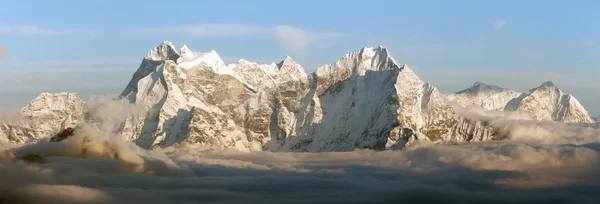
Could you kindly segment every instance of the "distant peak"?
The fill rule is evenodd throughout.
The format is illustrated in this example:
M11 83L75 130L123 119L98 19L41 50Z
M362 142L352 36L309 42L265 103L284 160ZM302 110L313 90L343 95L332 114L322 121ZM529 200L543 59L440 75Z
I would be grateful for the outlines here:
M481 81L477 81L470 87L464 90L456 92L458 94L470 93L489 92L497 92L510 91L510 89L499 87L501 86L487 84Z
M185 44L180 48L180 52L182 56L184 56L189 55L193 53L193 51L192 51L188 48L186 44Z
M554 83L551 81L546 81L542 83L541 86L542 87L556 87Z
M183 44L183 47L182 45L181 50L189 50L189 49L186 44Z
M473 87L480 86L487 86L487 84L483 82L479 81L475 82L473 85Z

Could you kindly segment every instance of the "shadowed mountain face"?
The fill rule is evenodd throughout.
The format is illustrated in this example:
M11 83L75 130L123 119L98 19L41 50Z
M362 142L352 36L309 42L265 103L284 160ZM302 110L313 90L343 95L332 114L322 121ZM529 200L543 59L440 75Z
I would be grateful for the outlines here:
M311 152L334 151L350 151L356 148L363 148L380 150L401 148L422 141L437 143L453 143L499 139L497 132L484 121L469 119L461 116L451 107L454 101L463 106L480 106L487 110L521 111L531 114L535 119L571 122L591 122L587 113L571 95L564 94L549 82L524 94L478 82L468 89L445 97L432 84L424 82L406 65L398 65L385 47L365 48L346 54L336 62L319 68L313 73L309 74L289 56L280 62L262 65L242 59L235 64L226 65L214 50L206 53L194 52L183 46L179 53L170 42L165 41L148 53L118 99L113 101L136 108L135 114L119 114L103 119L88 113L98 109L75 105L73 109L60 114L53 121L62 121L69 117L78 119L58 127L56 122L41 124L48 129L63 129L79 123L91 123L105 127L102 123L111 122L110 131L144 148L179 146L202 146L222 148L233 148L246 151L307 151ZM24 143L22 138L42 139L41 132L35 136L26 135L17 124L4 125L3 134L7 141ZM57 106L49 102L31 111L43 111ZM39 99L35 99L31 104L38 104ZM41 119L34 116L31 120Z

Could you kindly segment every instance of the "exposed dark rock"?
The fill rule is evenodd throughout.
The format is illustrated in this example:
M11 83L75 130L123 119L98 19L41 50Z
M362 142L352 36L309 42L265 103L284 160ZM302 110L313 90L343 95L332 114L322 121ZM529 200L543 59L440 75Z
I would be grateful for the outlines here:
M29 154L27 155L19 158L19 159L26 162L27 163L39 163L43 162L43 158L39 155L35 154Z
M51 138L50 137L50 142L59 142L63 140L68 138L69 137L73 136L75 131L75 128L74 128L69 127L61 131Z
M50 138L50 142L61 142L61 141L70 137L74 135L75 129L70 127L61 131L54 136ZM40 163L44 161L44 159L42 156L35 154L28 154L19 158L20 161L21 160L27 163Z

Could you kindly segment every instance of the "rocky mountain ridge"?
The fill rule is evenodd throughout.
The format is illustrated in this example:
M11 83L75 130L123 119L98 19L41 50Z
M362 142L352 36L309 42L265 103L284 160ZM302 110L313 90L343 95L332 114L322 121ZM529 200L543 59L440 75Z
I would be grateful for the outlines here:
M262 65L244 60L227 66L215 51L195 52L184 46L178 51L171 42L165 41L147 53L139 67L117 101L135 107L136 113L110 120L112 125L110 131L145 148L176 146L206 146L218 148L233 148L249 151L350 151L356 148L365 148L381 150L401 148L420 140L436 143L454 143L498 139L497 131L487 126L485 121L472 121L457 114L450 103L456 102L464 106L480 106L487 110L523 111L531 114L538 120L544 119L572 122L590 122L585 117L587 113L574 97L550 86L542 86L525 93L520 93L479 83L467 90L448 96L441 94L432 84L423 81L406 65L398 65L385 47L363 48L345 55L336 62L319 68L311 74L306 74L303 67L288 56L279 63ZM84 123L100 124L109 120L91 117L88 112L98 109L86 108L82 100L77 96L62 93L54 96L62 100L53 100L38 97L28 105L35 104L34 108L22 108L23 115L37 114L27 120L45 121L34 126L40 129L13 123L3 123L0 130L0 136L5 142L22 143L38 140L68 126ZM44 114L52 116L49 120L42 120ZM47 110L57 110L46 114Z

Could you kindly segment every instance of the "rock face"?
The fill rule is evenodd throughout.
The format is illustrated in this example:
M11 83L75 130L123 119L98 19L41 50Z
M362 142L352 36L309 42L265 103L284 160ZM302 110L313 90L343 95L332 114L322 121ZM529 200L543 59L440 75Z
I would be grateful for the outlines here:
M347 54L335 63L318 68L316 72L306 76L303 68L290 57L276 64L260 65L243 59L232 65L225 65L215 52L195 53L184 46L179 56L171 43L164 42L148 54L121 96L133 103L144 105L146 114L128 119L123 128L123 135L143 147L170 146L175 144L207 146L250 150L291 151L347 151L357 148L382 149L400 147L415 140L425 140L442 143L489 139L491 131L477 123L460 118L446 102L444 97L433 85L423 82L407 65L399 66L384 47L366 48Z
M465 90L447 96L448 100L456 102L464 107L473 106L479 106L487 110L517 111L528 114L536 120L542 120L563 122L572 123L593 123L594 121L586 110L577 100L574 96L564 93L551 82L545 82L538 87L531 89L524 93L520 93L507 89L492 85L488 85L478 82L471 87Z
M68 127L72 127L79 123L84 122L84 103L78 93L42 93L28 104L17 112L15 115L8 117L0 122L0 141L21 144L36 141L50 136L59 131Z
M195 52L184 46L179 51L169 42L165 41L147 54L118 100L123 103L131 104L140 110L121 119L109 118L113 123L117 121L118 125L112 131L144 148L175 146L206 146L220 148L233 148L250 151L350 151L357 148L366 148L379 150L401 148L420 140L436 143L453 143L496 139L496 132L481 121L473 121L460 117L451 107L450 101L455 101L464 106L481 106L488 110L508 110L509 104L514 104L515 110L540 112L540 117L548 117L562 121L580 121L587 113L572 96L550 88L540 88L524 94L479 83L469 89L450 96L444 96L431 84L423 81L406 65L398 65L385 47L364 48L345 55L333 64L320 67L313 73L309 74L289 56L280 62L262 65L242 59L234 64L226 65L215 51ZM85 107L79 98L70 102L52 120L46 121L46 126L59 130L74 126L85 118L85 123L101 126L104 120L87 116L98 109ZM1 134L5 134L13 129L23 130L4 136L14 142L20 142L19 138L41 139L41 135L51 135L55 132L36 132L35 136L26 136L26 131L33 131L32 126L25 128L4 125ZM56 101L45 105L36 105L38 111L52 110ZM25 112L34 112L28 105Z

